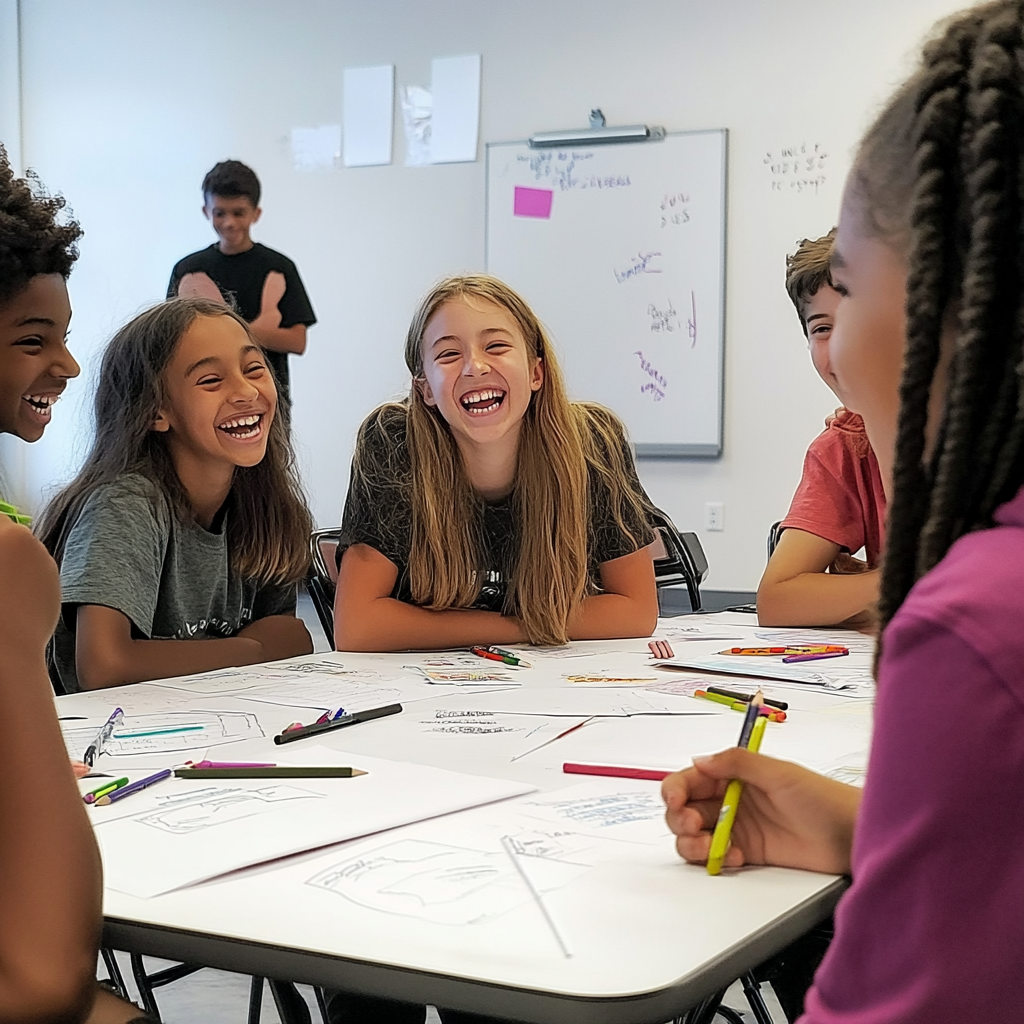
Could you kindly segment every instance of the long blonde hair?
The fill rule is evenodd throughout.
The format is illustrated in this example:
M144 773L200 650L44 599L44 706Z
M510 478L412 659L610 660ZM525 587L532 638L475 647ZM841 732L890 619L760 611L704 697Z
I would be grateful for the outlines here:
M508 584L503 613L519 618L531 643L558 644L567 641L567 622L593 588L589 572L589 555L594 543L590 487L592 472L607 489L615 524L640 547L646 540L627 524L647 521L645 499L632 480L622 425L611 411L594 404L569 402L561 370L543 326L523 299L501 281L487 275L467 275L442 280L420 303L407 334L405 356L413 381L405 409L412 471L412 537L409 571L413 602L434 609L471 607L481 588L481 501L470 485L454 436L437 408L427 405L419 387L424 372L422 342L428 322L446 301L470 296L492 302L510 312L521 330L529 352L544 361L544 383L532 396L521 426L512 496L518 543L517 557Z

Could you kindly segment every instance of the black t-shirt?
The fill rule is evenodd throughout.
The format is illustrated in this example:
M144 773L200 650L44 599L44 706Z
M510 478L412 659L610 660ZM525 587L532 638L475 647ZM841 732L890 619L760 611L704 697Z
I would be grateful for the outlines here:
M173 268L167 292L167 299L175 297L182 277L190 273L205 272L219 288L224 299L233 304L238 313L248 322L255 320L260 312L263 286L269 272L277 271L284 275L286 287L285 293L279 303L281 318L280 326L285 329L300 323L310 327L317 320L295 264L288 257L259 243L242 253L224 255L216 243L180 260ZM287 353L264 351L274 371L281 395L287 399L289 386Z
M362 454L360 473L353 469L343 515L338 559L349 545L362 543L373 547L397 566L398 576L391 597L412 603L409 568L413 516L410 455L406 441L406 411L401 407L392 405L379 408L363 426L357 443ZM517 557L518 541L513 501L511 496L494 503L480 501L482 550L481 591L474 608L503 612L508 582ZM607 486L591 470L589 507L591 513L589 562L591 583L600 590L599 564L627 555L655 539L649 523L624 511L623 520L641 543L630 538L616 523ZM623 437L623 450L633 485L643 505L651 505L637 477L631 453Z

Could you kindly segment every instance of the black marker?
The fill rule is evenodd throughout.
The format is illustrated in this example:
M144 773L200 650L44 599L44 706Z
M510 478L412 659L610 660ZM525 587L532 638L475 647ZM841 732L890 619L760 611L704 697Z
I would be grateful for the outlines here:
M397 703L390 705L358 712L325 722L313 724L288 730L274 737L274 742L279 745L310 736L328 732L333 730L401 712L403 709L401 704Z

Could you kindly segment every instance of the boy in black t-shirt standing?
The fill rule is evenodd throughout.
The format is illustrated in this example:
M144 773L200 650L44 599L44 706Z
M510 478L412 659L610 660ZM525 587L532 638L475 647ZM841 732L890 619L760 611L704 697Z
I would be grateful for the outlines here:
M306 329L317 321L295 264L284 255L252 240L250 231L261 215L259 180L250 167L234 159L217 163L203 180L204 212L220 241L182 259L174 266L166 297L201 296L234 304L263 348L275 374L280 396L289 401L288 354L302 355L306 347Z

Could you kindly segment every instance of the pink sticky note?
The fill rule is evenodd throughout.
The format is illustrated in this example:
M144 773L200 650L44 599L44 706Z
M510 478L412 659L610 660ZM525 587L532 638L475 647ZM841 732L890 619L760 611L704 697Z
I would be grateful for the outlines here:
M517 186L514 190L514 216L532 217L546 219L550 219L553 196L552 190L530 188Z

